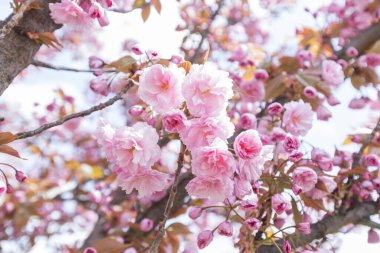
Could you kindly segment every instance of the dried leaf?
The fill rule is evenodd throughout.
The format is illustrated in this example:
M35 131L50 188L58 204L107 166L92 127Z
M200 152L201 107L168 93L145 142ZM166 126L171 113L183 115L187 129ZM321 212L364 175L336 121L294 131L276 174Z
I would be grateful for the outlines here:
M16 138L17 137L10 132L3 132L1 133L0 134L0 145L2 144L6 144L11 142L15 140Z
M185 61L181 63L177 66L179 67L183 67L181 68L185 69L186 73L189 73L190 69L192 65L191 62L187 61Z
M122 72L127 73L130 71L133 66L133 64L137 61L131 56L127 55L119 59L118 60L111 63L110 62L110 66L111 66Z
M161 13L161 6L162 8L160 0L152 0L151 3L151 5L152 3L158 13Z
M0 153L4 153L18 158L21 158L19 154L15 149L10 146L6 145L0 145Z
M151 6L149 5L147 5L143 7L142 10L141 14L142 16L143 21L146 22L150 14L150 10Z
M97 241L91 246L97 250L97 253L118 253L122 252L128 248L130 247L130 245L124 244L112 238L108 237Z
M33 33L35 32L28 32L26 33L29 38L36 41L37 42L46 45L47 47L51 47L50 46L58 50L59 50L64 47L63 46L58 40L53 33L49 32Z
M303 194L300 195L300 196L305 205L309 207L313 208L317 210L320 210L327 211L324 206L321 200L318 200L312 199Z

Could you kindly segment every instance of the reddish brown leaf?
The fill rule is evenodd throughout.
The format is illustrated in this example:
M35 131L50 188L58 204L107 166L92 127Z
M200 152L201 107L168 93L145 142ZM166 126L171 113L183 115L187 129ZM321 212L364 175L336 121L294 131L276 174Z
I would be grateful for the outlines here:
M141 14L142 16L143 21L146 22L150 14L150 10L151 6L149 5L147 5L143 7L142 10Z
M4 133L0 133L0 145L2 144L6 144L11 142L15 140L16 138L16 136L9 132L2 132Z
M161 6L162 8L160 0L152 0L151 2L159 14L160 12L161 14Z
M21 158L19 154L15 149L10 146L6 145L0 145L0 153L4 153L15 157Z

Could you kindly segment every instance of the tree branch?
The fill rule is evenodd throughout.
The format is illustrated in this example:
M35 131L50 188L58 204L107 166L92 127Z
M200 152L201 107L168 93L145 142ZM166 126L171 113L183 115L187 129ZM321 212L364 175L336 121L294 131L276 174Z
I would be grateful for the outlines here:
M18 139L22 139L30 137L41 133L47 130L56 126L61 125L66 122L73 119L86 116L91 114L96 111L99 111L113 104L117 101L122 99L123 94L124 94L132 87L134 83L130 81L123 91L108 100L108 101L101 103L86 110L68 115L54 122L53 122L43 125L36 129L31 131L24 132L18 133L16 134L17 138Z
M374 24L368 28L362 31L358 35L351 39L343 49L338 52L337 53L338 57L344 57L346 49L350 47L355 47L358 51L360 55L364 54L366 50L368 50L376 41L380 39L380 22Z
M219 13L224 3L224 0L220 0L217 8L210 18L210 23L206 29L202 34L201 32L201 39L195 51L190 60L190 62L194 63L197 59L203 44L204 40L208 37L210 32L211 26L216 17Z
M23 3L18 12L9 16L2 25L0 29L0 61L3 65L0 69L0 97L16 76L31 63L41 44L36 42L25 36L26 32L33 32L37 33L42 32L52 32L60 27L60 26L54 23L50 17L50 12L48 6L49 3L57 2L59 0L36 0L32 1L27 1ZM29 8L31 3L32 2L41 8Z
M350 224L361 224L363 220L368 220L370 216L378 213L380 209L380 202L379 200L376 202L369 202L359 203L349 211L343 214L339 214L332 216L326 216L320 221L316 223L311 226L311 233L308 235L301 235L293 234L289 236L285 239L288 239L294 249L304 246L308 244L317 239L320 239L324 237L329 234L334 234L338 232L343 227ZM278 249L273 245L263 245L258 248L258 253L278 253ZM280 240L276 242L281 248L284 241L285 240Z
M53 70L62 71L78 72L87 73L92 73L100 71L101 72L115 72L115 70L105 69L79 69L61 66L55 66L48 63L43 62L38 60L33 60L30 64L37 67L41 67Z
M158 251L159 246L165 234L165 226L168 219L171 211L173 207L174 200L178 189L178 181L179 175L182 169L184 157L185 155L185 145L181 143L181 149L178 158L178 166L176 170L175 175L174 181L170 191L169 197L167 201L167 202L163 216L163 219L159 226L157 235L151 246L151 253L157 253Z

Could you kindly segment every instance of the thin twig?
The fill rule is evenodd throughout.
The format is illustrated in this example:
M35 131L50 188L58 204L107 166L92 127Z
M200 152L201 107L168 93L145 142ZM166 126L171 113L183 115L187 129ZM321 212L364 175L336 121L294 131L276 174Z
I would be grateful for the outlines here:
M4 39L10 32L14 27L18 25L23 17L25 12L29 9L31 5L35 0L28 0L21 4L21 5L19 9L10 19L0 30L0 39Z
M210 18L210 23L206 29L206 30L201 33L201 39L195 51L190 60L190 62L194 63L195 59L196 60L201 49L204 41L209 36L210 32L211 26L216 17L219 13L224 3L224 0L220 0L220 1L217 8Z
M56 126L61 125L66 122L73 119L86 116L91 114L96 111L99 111L113 104L117 101L122 99L123 94L124 94L132 87L134 83L130 81L123 91L111 98L105 102L101 103L86 110L68 115L54 122L49 123L45 124L34 130L25 132L16 133L17 139L22 139L30 137L41 133L47 130Z
M168 220L174 201L178 186L178 180L180 172L182 168L184 159L185 151L185 145L181 143L181 149L178 158L178 166L175 173L175 177L174 180L166 206L164 213L162 222L160 222L160 223L157 235L151 246L150 251L152 253L157 253L160 244L162 239L165 234L165 229L166 221Z
M33 60L31 63L31 65L33 65L37 67L41 67L54 70L61 71L65 71L86 73L103 72L115 72L115 70L107 69L79 69L61 66L56 66L37 60Z

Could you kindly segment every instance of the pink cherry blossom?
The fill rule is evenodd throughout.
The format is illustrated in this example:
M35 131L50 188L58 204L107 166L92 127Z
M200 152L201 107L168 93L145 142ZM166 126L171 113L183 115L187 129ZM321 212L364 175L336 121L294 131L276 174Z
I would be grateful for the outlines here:
M313 113L310 104L301 101L297 102L293 101L285 104L285 108L286 110L283 116L283 121L285 125L286 130L292 134L296 136L302 135L306 135L309 130L311 129L312 125L313 117Z
M302 222L297 225L297 229L302 233L306 235L311 233L310 224L309 222Z
M189 217L192 219L196 219L200 217L202 213L202 209L198 207L192 207L190 208L189 209Z
M300 147L300 143L297 137L291 136L286 136L283 143L283 147L285 151L290 153L291 152L294 150L296 150Z
M261 226L261 222L257 219L253 217L249 218L245 220L245 224L247 225L250 230L254 231L258 230Z
M265 90L263 81L260 81L255 79L251 79L251 80L244 81L239 85L242 90L241 94L244 101L257 102L262 101L265 97Z
M257 120L255 115L251 113L245 113L240 116L239 124L240 123L241 128L246 129L254 129L256 128Z
M228 76L228 72L219 70L214 66L210 64L201 65L195 64L191 68L189 73L186 77L183 84L183 93L189 110L192 115L201 117L204 116L216 116L225 111L227 106L228 99L229 99L233 96L232 87L232 81Z
M186 128L180 135L182 140L189 150L191 150L198 147L211 145L217 137L225 141L234 134L234 126L226 115L221 115L217 117L208 117L196 118L189 120Z
M236 163L232 153L228 151L228 147L223 141L219 145L211 146L200 147L194 150L192 154L193 159L191 163L193 175L194 173L196 176L205 177L231 177L236 169Z
M240 204L241 208L245 211L252 211L256 209L257 209L258 205L257 201L256 200L248 199L246 200L242 200Z
M136 189L140 198L148 196L161 191L167 189L170 185L169 175L155 170L149 169L141 169L131 175L127 173L120 173L117 177L117 183L127 194L131 193L133 189Z
M55 23L62 24L66 24L71 26L75 26L84 28L89 26L92 22L91 18L88 13L85 12L75 1L67 0L63 0L58 3L50 3L49 8L51 12L51 16Z
M250 181L255 181L259 179L261 175L264 168L264 163L267 161L271 160L273 156L273 146L268 145L264 146L263 146L262 150L259 156L253 159L239 159L238 163L237 172L241 178Z
M259 134L256 130L249 129L239 134L236 138L234 142L234 149L237 156L243 159L252 159L256 157L260 154L262 147L262 143Z
M341 66L337 63L331 60L324 60L322 64L322 76L325 82L326 80L327 84L334 86L337 86L343 83L344 79L344 74Z
M170 133L180 133L184 131L186 129L187 121L186 115L181 110L175 109L163 114L162 117L162 122L165 129Z
M380 238L378 233L373 229L370 229L368 232L368 243L376 243L380 242Z
M145 69L144 70L139 79L140 85L139 84L138 94L141 99L146 103L152 106L153 110L159 113L167 112L169 110L174 109L181 105L184 100L182 94L182 84L185 72L183 68L179 68L173 64L166 68L159 64L155 64Z
M217 229L218 233L223 236L231 237L233 234L233 228L232 224L228 221L225 221L219 225Z
M267 110L270 115L278 115L283 111L283 107L280 103L276 102L273 103L269 105Z
M252 187L249 181L238 177L235 177L234 180L234 193L237 198L242 199L246 196L249 195L253 193L252 188Z
M276 194L272 196L271 201L272 207L278 215L282 214L284 211L290 208L290 204L288 200L283 196L280 194Z
M305 192L312 190L315 186L318 180L318 177L315 171L310 168L306 167L297 167L294 171L292 177L293 186L297 186L297 187L300 191Z
M186 187L186 189L190 196L196 197L198 198L209 199L213 201L222 201L226 198L230 197L233 192L233 181L229 178L218 178L206 177L208 178L200 177L196 177L190 181Z
M139 122L131 127L124 127L117 130L113 137L112 141L113 143L112 148L113 158L115 159L110 160L120 167L127 167L132 170L140 166L145 167L149 167L153 165L160 157L160 148L157 144L159 137L155 129L146 123L144 122Z
M213 232L209 230L205 230L198 234L197 240L197 244L199 249L202 249L206 247L210 244L213 239Z

